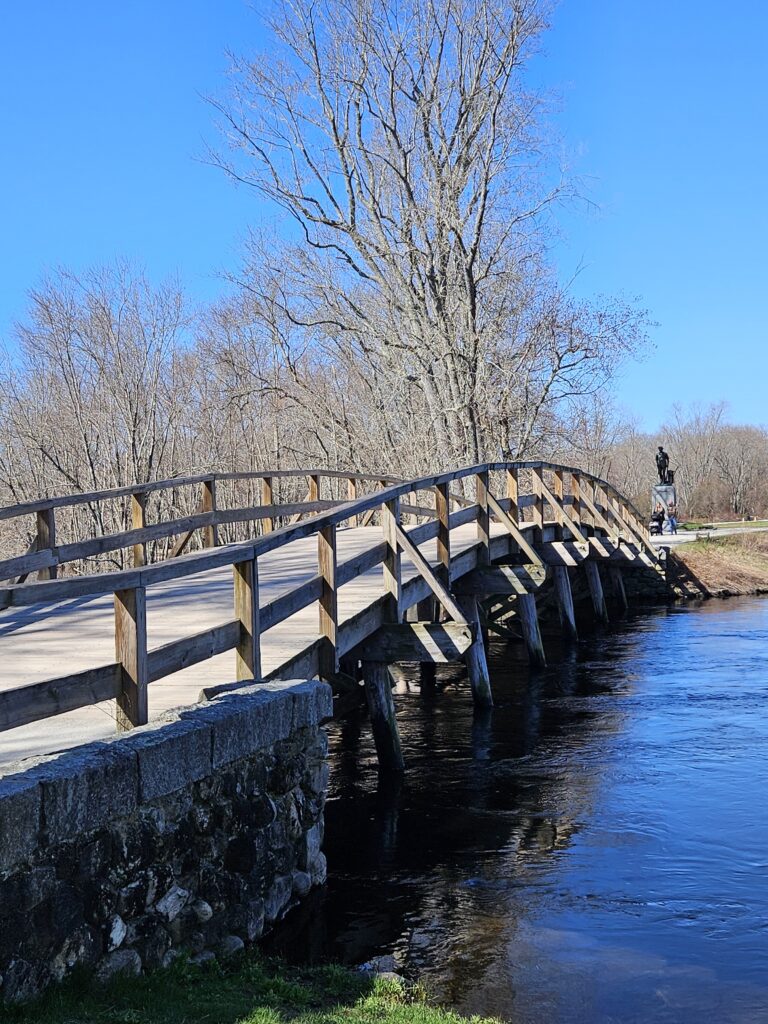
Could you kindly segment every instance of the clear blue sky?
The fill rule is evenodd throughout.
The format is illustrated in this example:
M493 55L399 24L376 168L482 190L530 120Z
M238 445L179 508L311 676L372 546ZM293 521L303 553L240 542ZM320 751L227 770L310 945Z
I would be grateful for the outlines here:
M638 296L660 326L654 332L655 352L623 375L616 396L653 429L675 402L729 401L733 420L767 423L768 336L763 303L767 266L768 202L766 191L768 82L764 52L768 29L768 5L752 0L727 8L713 0L562 0L533 70L537 80L563 97L556 120L573 168L586 179L598 211L572 210L563 214L565 238L556 255L565 274L585 265L574 287L581 294L622 292ZM246 190L234 188L220 173L198 161L206 140L215 141L211 111L199 95L225 91L226 47L239 51L261 48L259 21L243 0L127 0L120 4L81 0L0 3L0 336L24 313L26 291L53 265L82 267L121 255L138 259L156 277L177 271L193 297L204 302L224 290L217 273L237 260L239 236L267 214Z

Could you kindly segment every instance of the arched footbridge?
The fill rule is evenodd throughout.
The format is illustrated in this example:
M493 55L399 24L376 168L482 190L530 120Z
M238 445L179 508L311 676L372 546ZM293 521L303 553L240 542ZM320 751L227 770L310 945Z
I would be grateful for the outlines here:
M364 687L381 764L402 767L389 664L465 661L475 703L492 704L483 635L487 629L521 638L534 665L545 661L537 608L544 593L555 604L563 632L576 636L572 581L576 573L587 589L592 614L607 622L606 591L624 607L626 572L662 573L662 564L637 510L608 483L575 468L537 461L488 463L406 481L370 474L321 470L207 474L37 501L0 509L0 520L24 519L33 539L26 553L0 561L0 752L3 761L62 748L140 725L164 711L254 680L329 679L338 689ZM112 533L71 537L72 509L99 509L111 502L123 511L127 529ZM193 513L147 522L148 499L157 493L197 495ZM129 567L91 572L92 560L111 552ZM246 492L251 504L237 506L231 501ZM296 487L308 487L304 500L295 501Z

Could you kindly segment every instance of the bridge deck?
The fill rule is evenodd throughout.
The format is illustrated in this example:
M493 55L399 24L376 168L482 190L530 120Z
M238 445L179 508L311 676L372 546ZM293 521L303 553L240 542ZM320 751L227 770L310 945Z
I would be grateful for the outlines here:
M111 661L114 657L114 613L111 595L58 602L54 605L10 608L0 613L0 635L3 645L0 691ZM147 593L148 640L150 649L232 619L232 570L228 567L153 586ZM112 736L115 731L115 703L108 701L0 733L0 763ZM234 680L234 653L230 651L156 682L149 687L150 719L169 708L195 703L202 687ZM311 535L263 556L259 561L260 604L264 604L300 585L317 574L317 538ZM311 605L262 635L262 670L266 675L319 637L317 605ZM381 564L339 588L339 619L340 623L380 598L384 590ZM341 562L381 543L380 527L359 527L338 530L338 557ZM451 530L451 546L453 555L477 542L477 527L474 523ZM403 581L417 574L406 554L402 558ZM422 545L421 550L431 562L436 561L435 540ZM505 532L502 526L491 524L492 536Z

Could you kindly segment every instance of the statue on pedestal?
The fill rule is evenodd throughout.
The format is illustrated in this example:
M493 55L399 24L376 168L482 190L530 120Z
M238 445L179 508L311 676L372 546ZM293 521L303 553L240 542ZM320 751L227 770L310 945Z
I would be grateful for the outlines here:
M669 477L669 455L664 451L663 446L659 445L657 453L655 457L656 465L659 476L659 482L662 484L667 484L670 482Z

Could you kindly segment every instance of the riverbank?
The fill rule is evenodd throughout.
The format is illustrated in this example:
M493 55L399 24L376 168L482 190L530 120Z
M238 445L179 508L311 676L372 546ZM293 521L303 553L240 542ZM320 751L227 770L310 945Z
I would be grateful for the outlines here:
M308 968L292 967L278 960L243 954L223 963L215 962L201 966L179 961L170 968L143 977L121 977L105 987L96 987L88 977L76 978L31 1004L4 1009L3 1020L11 1024L209 1024L276 1024L288 1020L293 1024L466 1024L466 1017L430 1005L421 989L390 978L372 976L333 965ZM481 1024L483 1018L472 1018L473 1024Z
M669 555L667 573L669 585L677 596L685 598L744 596L768 593L768 533L742 533L718 538L716 536L676 547Z

